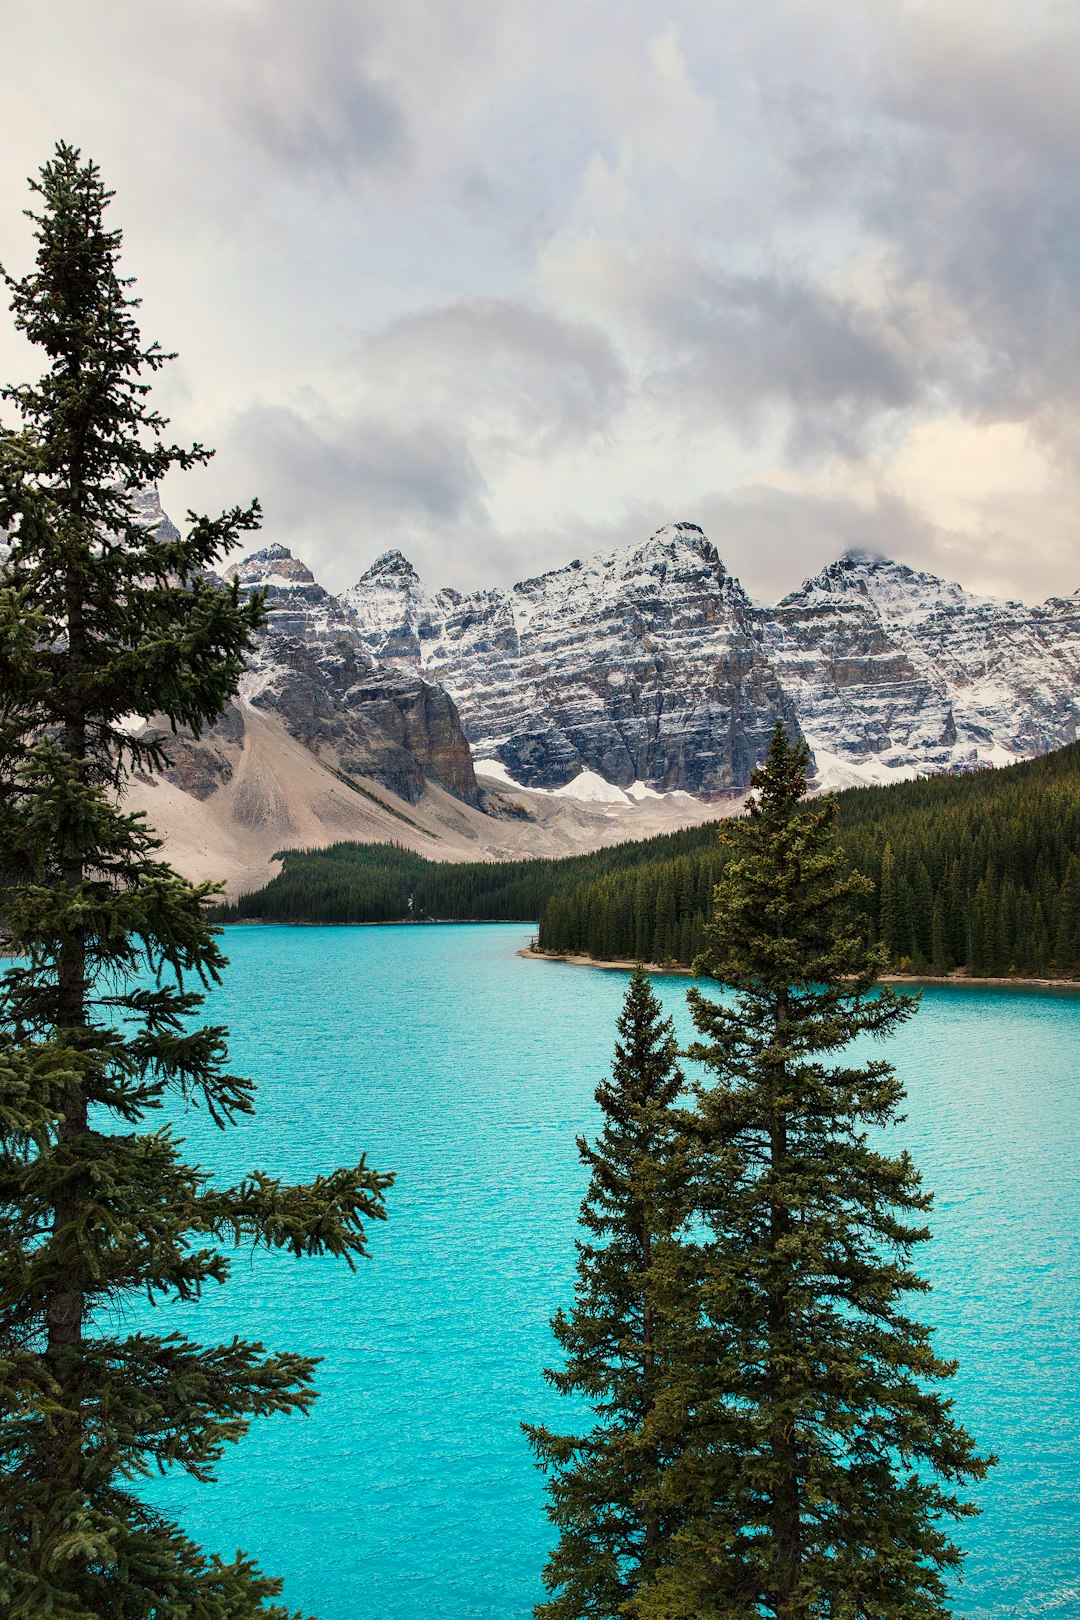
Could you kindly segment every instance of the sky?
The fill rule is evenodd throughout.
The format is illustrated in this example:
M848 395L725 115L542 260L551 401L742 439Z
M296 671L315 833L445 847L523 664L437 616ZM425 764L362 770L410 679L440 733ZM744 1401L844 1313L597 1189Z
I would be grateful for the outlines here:
M261 498L265 541L286 543L333 590L350 585L382 551L400 547L432 585L505 585L593 551L642 540L665 521L697 521L753 596L771 602L852 546L876 550L983 592L1034 601L1080 588L1080 6L1012 0L425 0L0 0L0 262L16 276L32 264L27 182L62 138L99 163L142 302L142 332L179 353L154 390L177 435L217 447L205 473L169 476L162 495L173 517ZM0 378L33 375L36 360L0 314Z

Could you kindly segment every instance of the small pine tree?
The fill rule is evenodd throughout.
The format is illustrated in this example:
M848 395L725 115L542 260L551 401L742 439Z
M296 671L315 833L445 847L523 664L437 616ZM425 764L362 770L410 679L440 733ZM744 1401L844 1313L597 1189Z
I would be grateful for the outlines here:
M888 953L890 960L897 955L896 880L896 864L891 844L887 839L882 852L880 881L878 888L879 902L878 919L878 939Z
M199 733L233 693L262 606L207 578L207 570L257 519L257 507L193 521L185 539L147 517L143 492L172 466L189 467L208 454L162 443L165 421L146 406L147 378L168 357L141 342L128 283L118 276L120 234L103 223L108 200L96 167L62 144L36 184L36 271L8 285L17 327L48 359L41 382L3 390L20 423L0 430L0 523L11 543L0 577L0 937L11 960L0 980L0 1610L15 1620L238 1620L285 1613L264 1603L281 1589L240 1555L228 1564L203 1552L141 1500L132 1482L159 1467L180 1466L201 1479L254 1415L305 1410L313 1399L311 1359L238 1340L206 1349L177 1334L117 1331L117 1309L135 1297L193 1299L229 1274L226 1246L241 1241L352 1260L365 1252L364 1219L382 1216L386 1178L361 1165L289 1187L257 1171L232 1188L220 1186L180 1157L180 1142L154 1118L169 1102L203 1103L220 1126L252 1110L252 1084L227 1073L224 1029L191 1021L225 963L206 911L216 887L187 883L159 858L159 840L117 801L125 769L161 766L164 734L134 735L124 717L151 714Z
M833 1059L856 1035L886 1035L913 1011L913 1000L874 988L886 951L867 949L850 922L853 903L870 885L846 870L835 837L833 800L805 806L807 751L776 729L765 766L754 773L748 818L727 824L729 859L718 886L702 969L737 994L718 1002L693 989L689 1000L700 1039L689 1051L710 1073L698 1090L699 1171L692 1200L702 1228L701 1320L714 1331L707 1425L692 1398L677 1471L684 1493L684 1521L635 1612L649 1620L726 1620L762 1614L781 1620L926 1620L947 1614L943 1577L961 1557L940 1523L974 1511L952 1488L984 1474L987 1467L933 1385L951 1376L956 1365L934 1355L929 1331L903 1312L905 1298L927 1287L910 1267L911 1250L930 1236L922 1220L931 1202L907 1153L891 1157L870 1133L895 1122L903 1091L887 1061Z
M670 1269L679 1262L674 1236L683 1221L688 1162L675 1105L683 1085L671 1022L665 1018L641 966L631 976L620 1018L611 1080L600 1084L595 1095L604 1115L604 1127L594 1146L579 1138L578 1151L592 1174L580 1217L589 1239L579 1243L575 1304L570 1314L558 1313L551 1326L566 1356L565 1368L546 1375L560 1392L585 1395L599 1418L589 1434L565 1437L538 1426L523 1426L548 1476L549 1516L561 1535L543 1574L551 1598L535 1609L540 1620L616 1620L666 1556L674 1521L664 1502L662 1479L666 1458L663 1401L670 1330L656 1303L670 1287Z

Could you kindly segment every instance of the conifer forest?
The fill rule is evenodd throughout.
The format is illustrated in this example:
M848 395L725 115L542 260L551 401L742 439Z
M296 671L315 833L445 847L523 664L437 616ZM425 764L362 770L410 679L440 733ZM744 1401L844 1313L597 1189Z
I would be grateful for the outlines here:
M1080 975L1080 743L1004 769L843 791L837 796L839 837L855 869L872 878L872 888L856 902L871 939L885 948L891 969L912 974L1075 978ZM368 922L436 919L539 920L539 949L596 958L689 966L700 953L712 914L713 892L727 858L714 824L560 860L442 865L388 845L339 845L323 851L285 852L282 872L264 888L223 911L223 918L305 922Z

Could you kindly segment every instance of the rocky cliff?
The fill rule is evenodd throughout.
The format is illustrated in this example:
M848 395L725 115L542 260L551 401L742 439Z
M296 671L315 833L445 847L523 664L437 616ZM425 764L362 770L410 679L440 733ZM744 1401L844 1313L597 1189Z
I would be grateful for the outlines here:
M579 562L501 591L429 591L399 551L382 555L345 596L361 637L374 657L444 684L456 700L477 758L496 758L516 780L538 787L556 787L588 769L625 788L637 780L661 791L676 788L707 796L741 791L777 717L808 737L822 784L886 781L905 775L968 769L1037 754L1075 739L1080 721L1080 594L1034 606L976 596L954 584L866 552L849 553L771 608L754 605L696 524L665 526L642 545Z
M203 800L231 778L235 748L243 743L247 713L253 708L276 717L288 734L346 780L359 776L382 784L403 800L416 804L430 781L469 805L480 802L471 756L453 701L445 691L411 671L375 665L349 608L318 584L308 568L281 545L255 552L227 571L245 593L257 588L266 594L267 620L241 681L239 696L213 728L198 740L182 735L169 743L171 782Z
M477 758L497 758L515 779L530 786L557 788L587 769L624 788L642 781L656 790L719 795L742 789L778 717L797 731L797 717L766 653L759 617L739 582L727 573L713 546L695 524L669 524L643 545L581 561L502 591L429 593L400 552L387 553L344 596L374 657L423 672L452 691Z
M254 707L277 714L289 734L346 776L374 778L408 801L416 804L428 780L438 784L466 803L477 804L478 792L471 756L453 701L445 691L411 670L376 665L361 635L351 608L319 586L308 568L281 545L255 552L228 572L245 592L258 588L265 593L268 619L241 683L240 697Z
M1080 599L1054 599L1037 607L973 595L957 585L867 552L850 552L763 614L768 652L795 705L810 743L833 771L856 768L863 780L890 780L895 774L968 769L1041 753L1075 740L1080 719Z

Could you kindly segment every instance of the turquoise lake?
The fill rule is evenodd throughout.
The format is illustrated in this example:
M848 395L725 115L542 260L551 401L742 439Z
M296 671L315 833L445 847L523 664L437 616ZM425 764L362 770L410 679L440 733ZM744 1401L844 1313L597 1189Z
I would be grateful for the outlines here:
M154 1499L205 1545L231 1557L238 1545L285 1581L284 1602L322 1620L520 1620L542 1594L539 1575L550 1539L541 1484L518 1427L521 1419L566 1423L568 1412L541 1377L554 1349L547 1318L571 1297L577 1208L585 1185L573 1139L597 1124L593 1088L608 1066L626 975L519 958L532 930L519 925L237 930L227 931L231 966L209 1012L232 1029L232 1068L258 1078L258 1115L223 1134L196 1112L184 1120L189 1156L229 1177L255 1165L296 1180L367 1155L374 1167L397 1172L386 1223L371 1229L371 1256L353 1275L342 1265L239 1252L230 1284L167 1319L203 1341L240 1335L324 1357L312 1416L262 1422L227 1456L213 1485L173 1477L152 1486ZM969 1555L955 1613L972 1617L1080 1617L1080 994L936 986L888 1049L908 1087L907 1121L898 1131L936 1195L933 1242L918 1257L935 1290L916 1307L938 1329L937 1350L962 1362L953 1389L958 1417L1001 1462L977 1494L985 1512L957 1532ZM681 1036L689 1035L683 978L656 981Z

